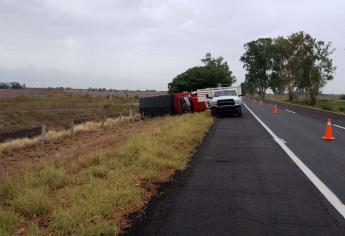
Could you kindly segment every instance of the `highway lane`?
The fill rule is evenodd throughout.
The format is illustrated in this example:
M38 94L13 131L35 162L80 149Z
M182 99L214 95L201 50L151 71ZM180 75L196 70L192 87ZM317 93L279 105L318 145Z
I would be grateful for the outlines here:
M279 137L316 176L336 195L343 204L345 203L345 129L342 128L345 123L345 116L333 114L327 112L317 111L292 105L278 104L279 114L273 114L273 104L269 102L262 105L249 99L243 99L244 103ZM338 125L333 127L333 134L337 140L330 142L325 141L321 138L325 131L327 118L332 118L332 123Z
M345 235L345 220L341 216L297 167L278 144L273 140L271 135L259 124L247 109L243 108L243 114L242 118L230 117L217 118L215 123L209 132L203 144L195 155L187 170L182 175L177 177L169 188L163 189L155 204L149 206L149 212L141 223L135 225L126 235L290 235Z

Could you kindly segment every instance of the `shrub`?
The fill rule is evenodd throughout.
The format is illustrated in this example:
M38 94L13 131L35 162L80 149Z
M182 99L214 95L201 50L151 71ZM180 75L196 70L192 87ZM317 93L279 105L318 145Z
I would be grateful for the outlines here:
M345 107L340 107L339 110L341 112L345 112Z
M344 94L340 96L340 100L345 100L345 94Z
M333 108L330 104L326 103L327 104L322 104L321 107L323 110L332 111L333 109Z

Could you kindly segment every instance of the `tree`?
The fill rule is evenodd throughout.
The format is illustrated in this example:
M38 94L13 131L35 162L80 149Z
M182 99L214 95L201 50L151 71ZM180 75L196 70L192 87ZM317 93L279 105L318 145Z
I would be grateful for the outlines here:
M273 69L273 58L272 60L273 52L273 40L270 38L260 38L256 40L249 42L244 45L246 51L240 59L244 63L244 67L247 71L248 81L252 80L250 83L254 84L258 87L260 97L263 98L265 97L266 91L269 85L269 81L272 75Z
M291 75L289 64L290 63L290 59L293 53L293 48L291 42L287 39L283 37L279 37L274 39L273 46L273 51L272 58L273 62L272 69L272 74L269 82L269 86L275 94L283 95L283 93L288 89L288 95L290 100L294 99L293 98L293 93L295 85L294 79Z
M8 88L15 89L21 89L26 87L25 84L21 85L20 83L16 82L11 82L7 83L3 82L0 82L0 89L10 89Z
M255 77L250 77L249 73L248 75L247 73L245 76L245 80L242 84L241 82L241 88L242 94L249 94L253 96L254 94L258 93L258 87L257 80L255 80Z
M11 82L10 85L12 89L22 89L23 88L21 84L17 82Z
M0 82L0 89L6 89L10 88L10 85L8 83Z
M292 64L291 69L293 75L296 81L297 88L302 89L308 97L310 104L314 105L316 102L316 98L319 93L321 88L325 86L328 80L333 80L333 73L336 68L333 64L332 60L330 57L334 51L330 42L326 43L323 41L318 41L310 35L303 32L299 32L291 35L289 38L292 42L295 50L291 60Z
M247 69L246 79L243 86L249 93L258 93L264 99L266 89L270 87L275 94L282 95L287 89L289 100L293 100L295 91L299 91L302 94L306 94L311 104L315 104L317 95L319 94L320 90L328 81L333 79L333 72L337 69L333 65L332 59L330 57L334 51L331 47L331 43L326 43L322 41L318 41L309 35L303 32L299 32L291 35L287 38L279 37L273 39L269 38L262 38L246 43L244 47L246 51L243 55L240 60L244 63L243 67Z
M222 57L214 58L208 52L203 59L201 59L204 65L191 68L175 77L172 82L168 84L169 92L194 91L201 88L214 87L218 86L218 84L224 84L229 85L233 84L236 80L231 71L226 61Z

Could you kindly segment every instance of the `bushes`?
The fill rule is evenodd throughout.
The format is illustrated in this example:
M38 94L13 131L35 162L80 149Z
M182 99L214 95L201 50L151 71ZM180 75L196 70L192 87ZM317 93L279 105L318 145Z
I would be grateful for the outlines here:
M326 103L324 104L322 104L321 107L323 110L332 111L333 109L333 108L330 104Z
M345 100L345 94L340 96L340 100Z

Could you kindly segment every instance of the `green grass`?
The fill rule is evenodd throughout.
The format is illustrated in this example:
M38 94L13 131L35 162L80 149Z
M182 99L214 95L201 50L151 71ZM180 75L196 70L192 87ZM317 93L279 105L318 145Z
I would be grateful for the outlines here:
M92 169L90 170L93 177L104 178L107 176L108 172L108 170L106 168L102 167L92 167L94 168L90 168Z
M47 213L52 207L51 201L50 200L48 196L48 189L44 186L43 186L39 188L28 188L18 192L11 203L16 212L24 216L32 217L41 216Z
M320 96L317 100L316 104L314 106L310 105L306 102L304 98L298 98L293 101L288 101L287 97L283 97L272 95L267 95L266 98L267 100L284 102L289 103L307 106L313 107L328 111L338 112L343 113L345 114L345 100L341 100L340 97L336 97Z
M14 231L15 227L19 222L20 224L20 217L14 212L9 210L5 210L0 207L0 235L9 235Z
M13 220L4 222L0 226L0 232L11 232L19 221L37 222L42 218L48 219L49 224L47 228L39 228L34 224L29 224L29 229L34 232L38 232L42 234L65 235L112 235L120 233L122 220L127 214L142 208L146 201L154 192L150 184L169 180L171 173L177 170L183 170L186 166L191 155L212 123L214 119L206 112L164 118L164 120L158 120L155 128L130 135L126 144L116 149L101 150L86 156L67 161L65 160L57 161L54 165L39 167L23 174L11 177L0 184L0 194L1 206L6 213L12 215Z
M328 111L332 111L334 108L332 107L335 107L331 105L333 104L328 103L324 103L319 106L324 110Z

